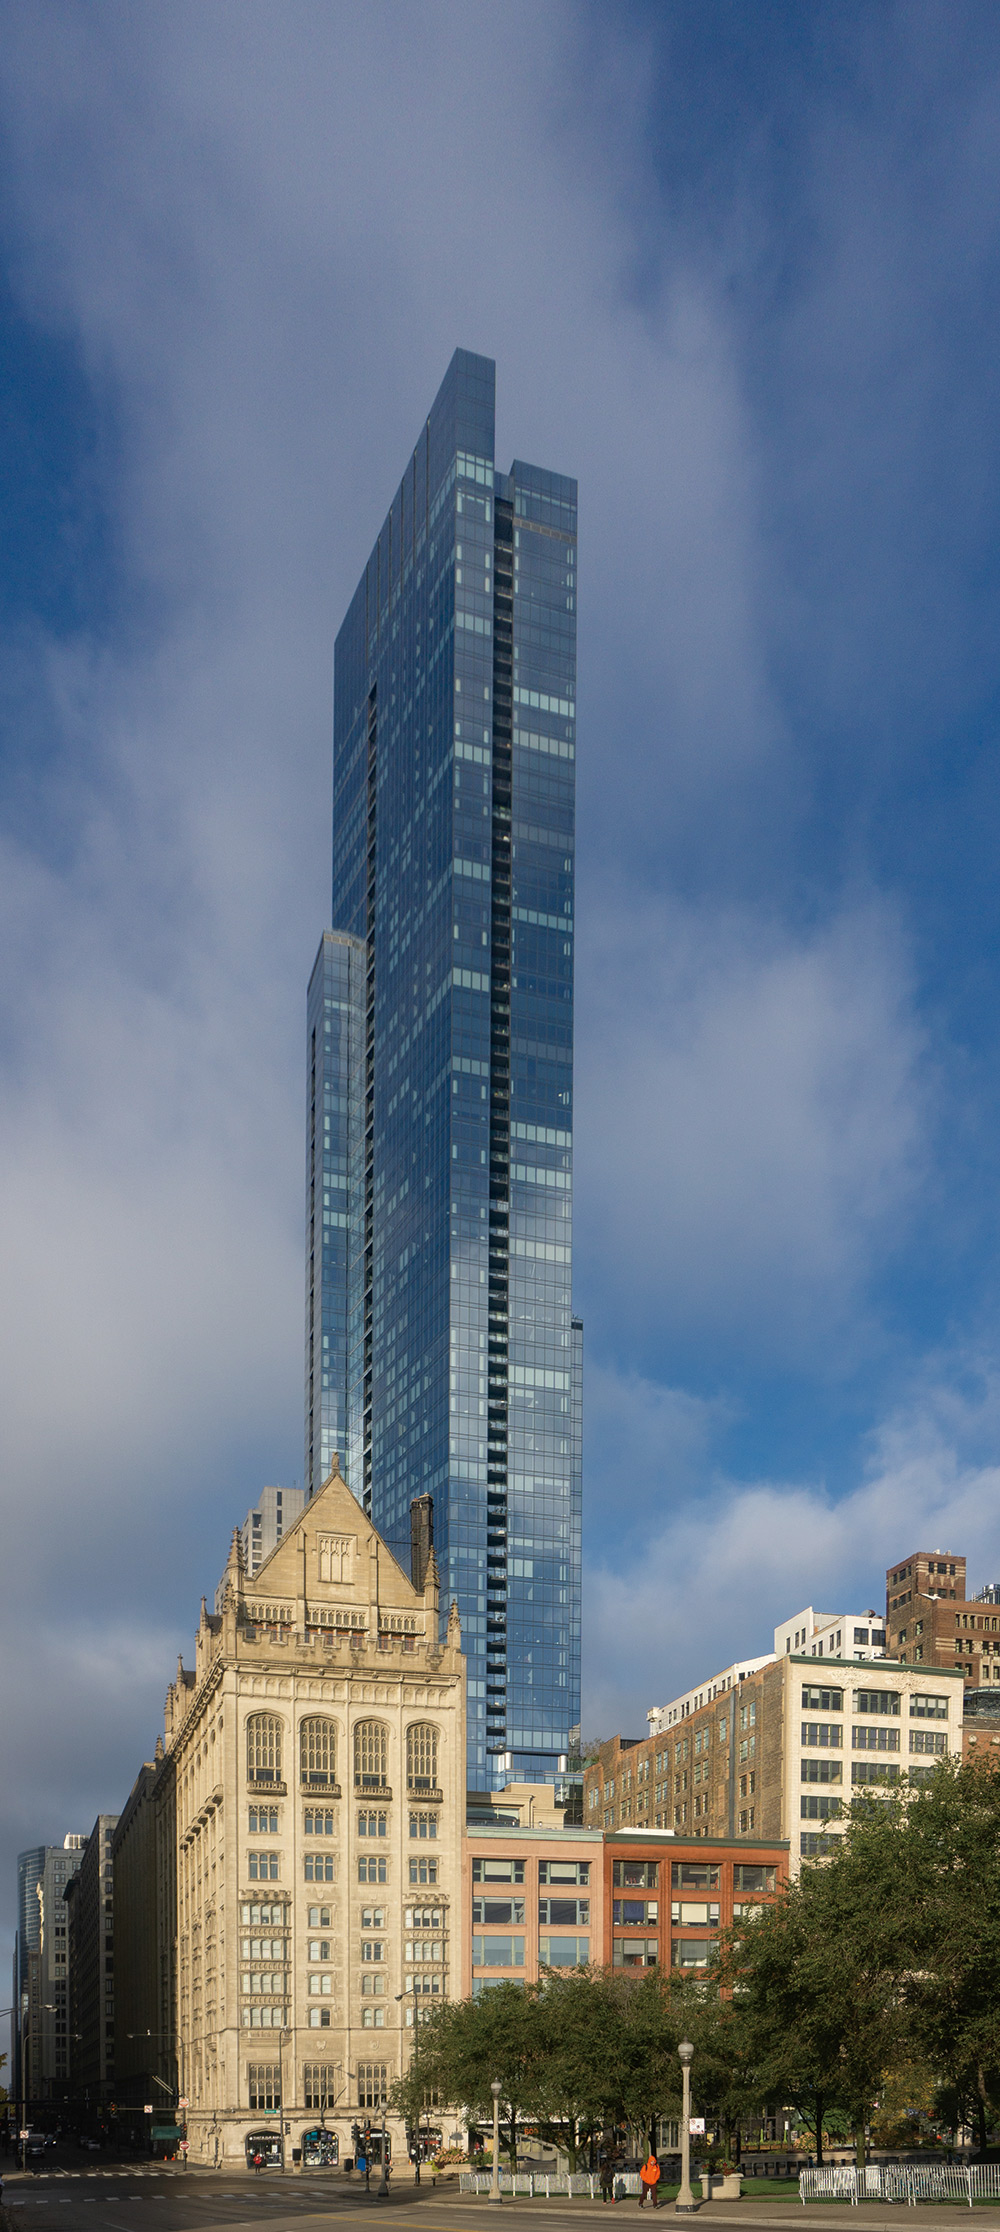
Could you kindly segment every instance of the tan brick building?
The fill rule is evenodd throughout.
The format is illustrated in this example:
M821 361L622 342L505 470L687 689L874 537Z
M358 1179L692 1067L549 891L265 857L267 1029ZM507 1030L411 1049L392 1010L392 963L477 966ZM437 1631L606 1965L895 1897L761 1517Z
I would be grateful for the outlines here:
M937 1757L962 1754L963 1682L960 1667L927 1669L877 1661L812 1657L793 1652L744 1677L739 1687L712 1699L678 1724L640 1741L614 1737L588 1762L584 1775L584 1823L607 1832L671 1830L676 1838L788 1841L790 1874L795 1874L801 1862L829 1852L842 1809L860 1789L889 1786L930 1773Z
M322 2118L343 2160L354 2119L378 2116L386 2090L407 2064L418 2014L458 1989L460 1956L455 1927L461 1894L465 1785L464 1663L457 1614L440 1642L436 1565L418 1593L374 1530L336 1469L249 1582L236 1536L217 1615L202 1611L193 1670L181 1667L167 1697L165 1737L176 1801L177 2059L192 2161L240 2160L254 2136L290 2151Z
M994 1588L973 1599L968 1596L966 1558L953 1553L917 1551L886 1571L886 1611L887 1653L904 1663L957 1669L970 1689L1000 1682L1000 1602Z

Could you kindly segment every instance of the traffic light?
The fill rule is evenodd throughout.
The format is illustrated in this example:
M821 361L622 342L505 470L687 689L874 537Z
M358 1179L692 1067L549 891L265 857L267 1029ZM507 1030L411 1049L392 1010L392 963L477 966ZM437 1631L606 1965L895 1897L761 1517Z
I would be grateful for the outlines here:
M360 2128L358 2122L353 2122L351 2128L352 2144L356 2154L360 2141Z

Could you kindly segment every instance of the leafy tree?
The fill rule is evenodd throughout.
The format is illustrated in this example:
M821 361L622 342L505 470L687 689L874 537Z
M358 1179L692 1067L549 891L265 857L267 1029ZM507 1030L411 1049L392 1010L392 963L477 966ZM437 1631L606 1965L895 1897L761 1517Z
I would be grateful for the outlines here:
M915 2049L932 2062L942 2082L973 2111L982 2155L986 2153L988 2116L1000 2106L1000 1777L978 1762L942 1761L936 1773L910 1800L901 1844L899 1893L907 1908L913 1955L906 1993L912 2016Z

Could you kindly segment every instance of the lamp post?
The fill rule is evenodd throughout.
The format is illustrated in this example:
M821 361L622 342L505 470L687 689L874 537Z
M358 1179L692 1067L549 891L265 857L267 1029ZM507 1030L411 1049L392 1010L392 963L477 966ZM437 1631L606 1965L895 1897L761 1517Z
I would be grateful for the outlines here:
M386 2098L383 2092L382 2107L381 2162L381 2173L380 2182L377 2192L377 2197L389 2197L389 2187L387 2175L386 2150L387 2141L386 2124Z
M499 2103L501 2088L499 2080L494 2079L491 2084L491 2091L493 2099L493 2158L491 2187L488 2199L490 2204L500 2204L502 2200L499 2178Z
M690 2181L690 2068L694 2050L691 2041L681 2040L677 2050L682 2066L682 2084L683 2088L681 2138L682 2170L680 2187L675 2204L675 2211L683 2213L693 2213L698 2206L693 2197Z

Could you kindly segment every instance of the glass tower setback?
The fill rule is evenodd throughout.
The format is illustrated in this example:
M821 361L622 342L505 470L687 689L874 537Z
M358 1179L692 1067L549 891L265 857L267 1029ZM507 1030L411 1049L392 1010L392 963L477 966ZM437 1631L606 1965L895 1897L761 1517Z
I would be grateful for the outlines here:
M337 1446L351 1486L403 1563L409 1560L411 1500L430 1493L443 1608L457 1600L469 1662L469 1785L480 1790L554 1773L580 1718L581 1331L571 1308L576 482L517 460L507 475L494 468L494 363L456 351L337 637L335 668L333 922L318 955L309 998L309 1264L307 1302L307 1484L315 1490Z

